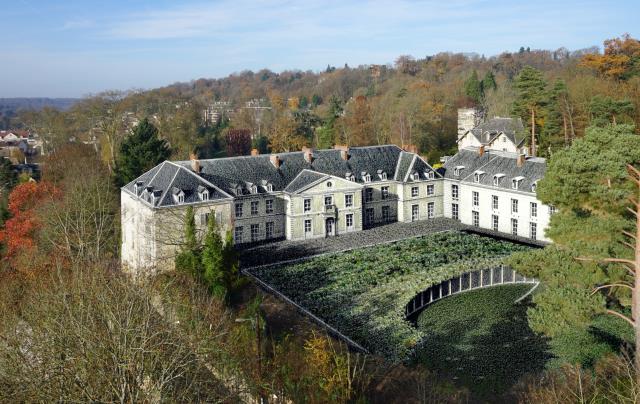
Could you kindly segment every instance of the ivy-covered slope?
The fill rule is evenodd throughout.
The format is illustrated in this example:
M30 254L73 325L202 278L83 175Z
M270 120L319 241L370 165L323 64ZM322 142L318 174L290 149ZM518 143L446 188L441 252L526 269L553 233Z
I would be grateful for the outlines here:
M486 237L458 232L445 232L398 242L314 258L308 261L287 266L255 269L252 273L368 349L391 360L404 360L423 335L404 319L404 307L415 294L434 284L470 270L490 267L499 264L505 256L529 247Z

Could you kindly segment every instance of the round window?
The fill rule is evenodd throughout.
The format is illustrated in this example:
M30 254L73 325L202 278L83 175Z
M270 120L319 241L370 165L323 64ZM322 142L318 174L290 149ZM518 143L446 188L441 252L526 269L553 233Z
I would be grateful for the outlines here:
M332 182L330 181L328 181L326 185L329 189L330 188L332 187Z

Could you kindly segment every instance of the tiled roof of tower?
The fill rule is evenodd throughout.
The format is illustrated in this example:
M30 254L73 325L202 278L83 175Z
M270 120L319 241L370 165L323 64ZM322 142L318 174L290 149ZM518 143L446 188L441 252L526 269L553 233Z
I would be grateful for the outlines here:
M494 117L479 125L469 131L483 144L489 144L495 137L501 133L503 133L516 145L520 145L526 137L523 136L524 128L521 118L510 118Z
M410 168L415 154L404 152L396 145L384 145L380 146L354 147L349 149L348 159L344 160L340 149L313 150L311 162L306 160L304 152L289 152L277 154L279 161L279 167L274 166L271 160L271 155L245 156L215 159L200 160L200 172L196 175L191 168L191 161L164 162L122 188L134 194L134 184L141 181L145 187L150 185L157 189L167 190L175 186L185 191L185 202L192 199L191 193L200 185L206 184L210 189L212 185L219 189L219 197L228 197L236 194L236 188L241 190L240 195L247 194L251 184L258 184L258 192L266 192L262 184L271 184L274 191L288 191L301 188L302 184L319 176L308 173L295 180L304 170L345 178L346 173L353 173L356 183L363 183L362 173L370 174L372 182L381 181L378 172L387 174L387 178L402 181L403 177L397 176L396 168L406 171ZM159 206L167 206L174 202L164 194ZM421 169L434 170L420 159ZM182 168L178 174L178 167Z

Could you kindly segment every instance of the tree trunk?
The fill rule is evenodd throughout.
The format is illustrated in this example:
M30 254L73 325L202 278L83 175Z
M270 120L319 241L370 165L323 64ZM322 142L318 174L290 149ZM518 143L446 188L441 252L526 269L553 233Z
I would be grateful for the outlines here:
M563 115L563 127L564 135L565 147L568 147L569 145L569 139L567 127L567 118L565 113L563 111L562 117Z
M535 109L531 107L531 152L532 156L536 157L536 149L535 128Z

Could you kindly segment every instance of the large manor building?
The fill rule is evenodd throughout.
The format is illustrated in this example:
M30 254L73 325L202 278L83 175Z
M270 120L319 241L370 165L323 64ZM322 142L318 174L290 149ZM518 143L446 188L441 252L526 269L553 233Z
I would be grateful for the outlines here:
M538 240L546 240L544 233L552 210L536 199L535 186L545 173L545 159L525 156L519 128L523 125L511 119L497 118L459 131L457 154L446 159L442 168L436 170L415 152L415 148L390 145L359 147L338 146L325 150L304 149L298 152L246 156L205 160L165 161L121 188L122 254L123 265L131 271L170 269L183 238L187 206L193 207L197 228L203 232L210 217L215 219L221 232L231 231L236 244L257 243L272 240L302 240L335 236L393 222L408 222L448 217L466 224Z

